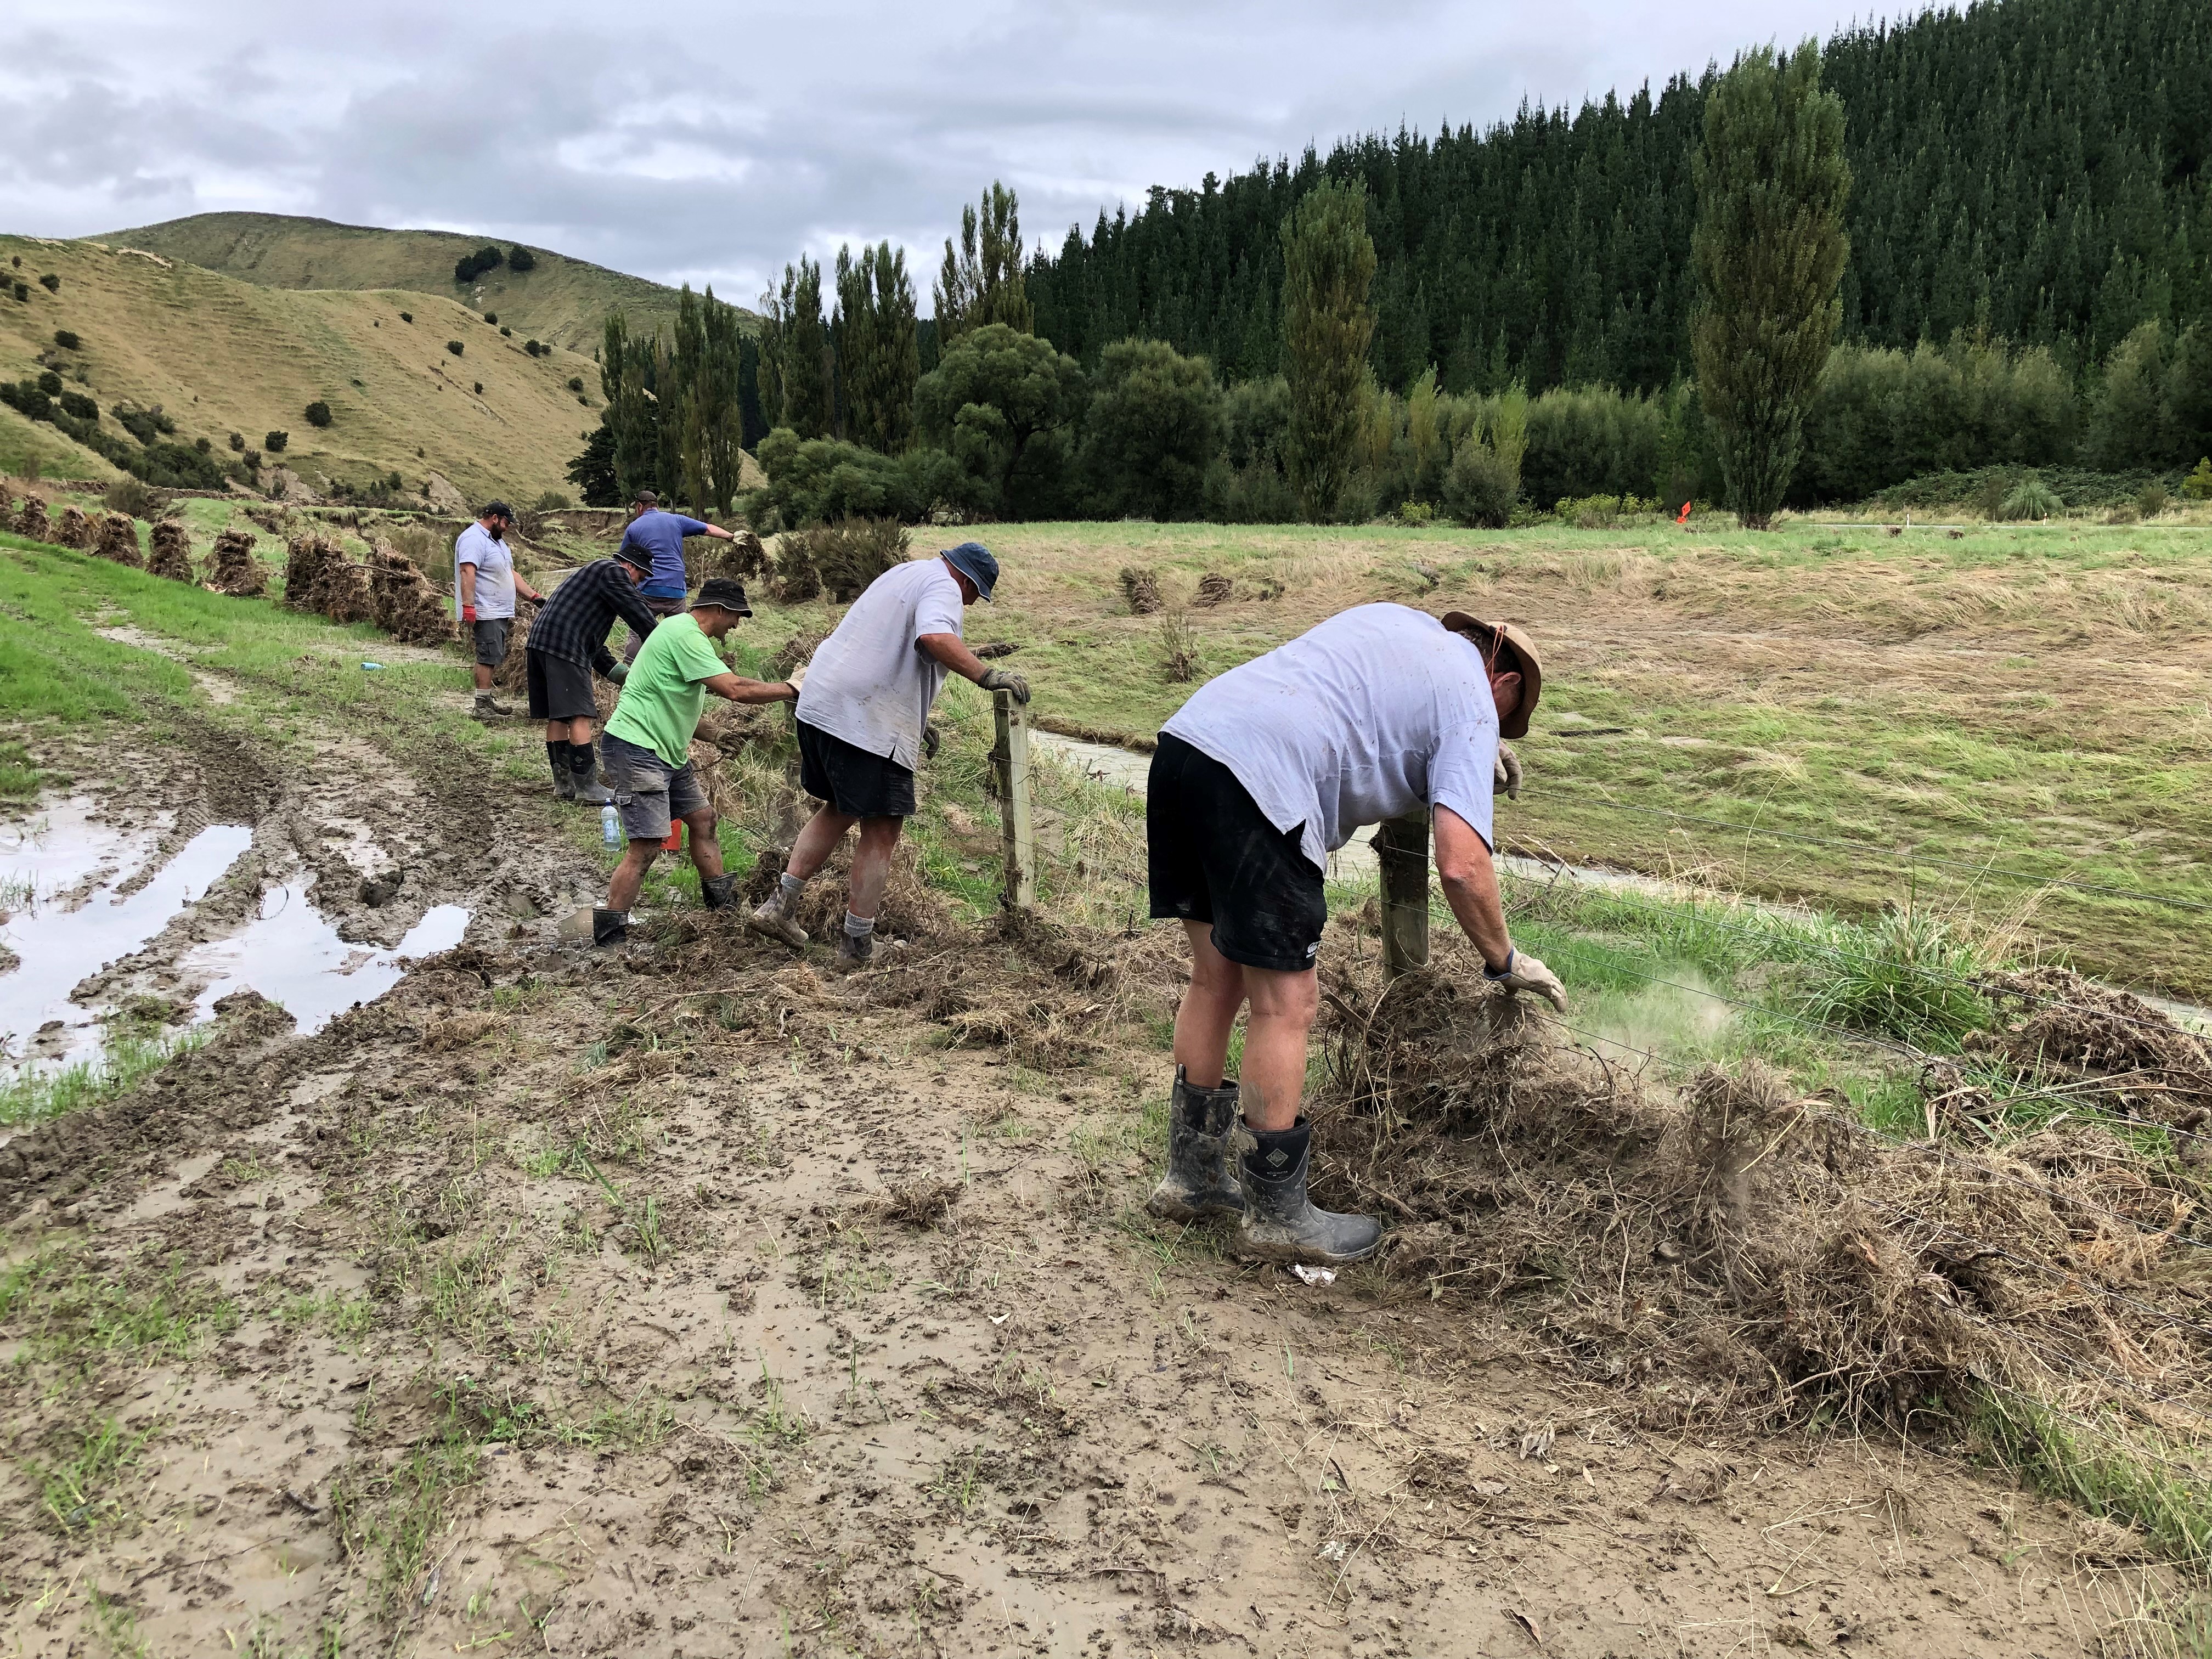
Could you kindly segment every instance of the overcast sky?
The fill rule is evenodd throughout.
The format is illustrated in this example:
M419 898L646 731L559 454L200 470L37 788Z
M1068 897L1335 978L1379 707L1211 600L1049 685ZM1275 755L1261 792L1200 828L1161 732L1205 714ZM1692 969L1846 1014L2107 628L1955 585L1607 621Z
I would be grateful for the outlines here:
M1756 42L1828 34L1849 17L1831 0L1475 0L1475 3L1067 0L823 1L808 6L577 4L574 0L481 0L466 7L390 0L371 6L142 3L142 0L10 0L0 21L0 230L76 236L224 208L314 215L353 223L459 229L531 242L671 283L687 279L749 304L787 258L887 236L915 251L922 298L961 204L996 176L1018 189L1026 239L1049 240L1155 184L1184 185L1353 132L1507 118L1522 99L1556 105L1651 83Z

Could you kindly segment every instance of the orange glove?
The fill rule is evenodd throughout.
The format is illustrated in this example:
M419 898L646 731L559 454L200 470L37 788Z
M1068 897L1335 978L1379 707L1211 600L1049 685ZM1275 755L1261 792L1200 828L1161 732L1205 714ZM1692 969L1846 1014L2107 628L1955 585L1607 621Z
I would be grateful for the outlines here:
M463 605L461 612L461 619L465 623L474 624L477 619L476 609L473 605Z

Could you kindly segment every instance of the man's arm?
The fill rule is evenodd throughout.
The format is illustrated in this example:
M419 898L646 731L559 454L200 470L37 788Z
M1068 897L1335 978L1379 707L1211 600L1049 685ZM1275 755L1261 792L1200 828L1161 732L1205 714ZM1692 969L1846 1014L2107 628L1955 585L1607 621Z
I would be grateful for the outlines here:
M1538 958L1514 949L1506 924L1494 861L1489 846L1471 825L1450 808L1438 805L1433 813L1436 866L1448 903L1457 922L1483 956L1486 976L1513 992L1527 990L1547 998L1560 1013L1567 1010L1565 986Z
M951 633L933 633L920 635L916 644L950 671L979 684L988 672L987 665L970 651L958 635Z
M799 694L797 687L789 682L765 683L742 677L733 672L725 672L709 678L701 682L705 689L714 695L741 704L761 704L784 702L796 702Z
M472 623L477 620L474 597L477 566L472 562L463 562L457 566L457 594L460 601L460 616L463 622Z
M1449 908L1464 933L1480 951L1487 969L1498 972L1511 958L1513 948L1503 910L1501 895L1492 852L1479 833L1464 819L1449 807L1439 805L1433 811L1437 872Z
M616 570L609 568L602 575L607 599L620 617L642 639L650 635L659 620L647 605L627 578Z

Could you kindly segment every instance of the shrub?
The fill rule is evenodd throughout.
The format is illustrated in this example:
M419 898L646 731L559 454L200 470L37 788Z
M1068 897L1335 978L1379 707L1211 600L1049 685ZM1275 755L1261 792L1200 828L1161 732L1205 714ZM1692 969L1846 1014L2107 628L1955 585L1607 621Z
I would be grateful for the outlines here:
M319 399L307 405L304 411L304 416L310 425L316 428L325 428L331 425L332 418L331 412L327 402Z
M1462 442L1446 471L1443 492L1445 507L1463 525L1488 528L1504 527L1508 522L1517 495L1516 469L1496 451L1471 435Z
M474 394L481 396L483 392L484 388L481 381L472 382L472 388Z
M159 440L127 458L125 464L131 473L155 485L177 489L215 489L222 488L225 478L222 468L214 459L181 443Z
M400 319L404 323L412 324L414 320L411 313L404 311L399 313Z
M245 448L245 441L241 434L234 431L228 435L228 447L234 452L243 452Z
M2136 505L2143 518L2153 518L2164 512L2170 504L2172 497L2162 482L2154 480L2145 484L2138 495Z
M580 376L575 376L569 379L566 383L568 389L574 392L580 394L584 390L584 385Z
M450 354L458 357L463 356L465 349L464 343L458 340L448 340L446 348Z
M56 401L64 412L77 419L97 422L100 417L100 410L94 400L81 393L64 391Z
M2001 516L2008 520L2045 520L2063 509L2063 502L2037 473L2030 471L2004 498L2000 509Z
M526 272L535 268L536 261L533 254L526 247L518 245L513 247L507 256L507 262L511 271L517 273Z
M549 489L541 493L534 503L532 510L539 512L564 510L574 507L574 501L567 494L557 490Z
M143 479L127 476L110 484L104 493L104 503L111 510L140 519L152 518L161 503Z
M50 370L43 373L38 377L37 385L39 390L51 397L59 396L64 388L62 378L58 373Z
M47 273L41 276L38 280L40 285L45 288L51 293L58 292L61 283L61 280L58 274Z
M55 331L53 337L55 344L62 349L73 351L81 349L81 337L74 331L64 328Z
M483 315L483 321L489 325L496 325L498 321L496 313L487 311Z
M15 282L13 285L13 296L18 302L27 303L29 289L28 285L21 282Z
M455 280L458 284L465 285L474 281L477 276L496 267L504 262L504 256L498 247L487 246L458 261L455 269Z
M211 441L204 436L194 439L193 447L196 452L204 455L210 453L212 449Z
M263 465L263 456L261 452L255 450L246 450L241 458L242 465L250 471L258 471Z
M2202 458L2182 483L2182 493L2186 498L2197 501L2212 501L2212 457Z
M502 337L512 337L512 328L502 325L499 331Z
M289 441L289 432L279 430L271 430L264 435L264 448L270 453L281 453L286 449Z

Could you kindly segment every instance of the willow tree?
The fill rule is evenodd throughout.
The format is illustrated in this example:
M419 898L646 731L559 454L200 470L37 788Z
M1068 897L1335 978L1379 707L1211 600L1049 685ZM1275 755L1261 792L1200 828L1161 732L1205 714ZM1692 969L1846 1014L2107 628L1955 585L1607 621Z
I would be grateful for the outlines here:
M1703 146L1692 159L1699 208L1691 247L1699 291L1691 332L1701 399L1732 508L1745 528L1769 528L1797 462L1804 421L1840 324L1839 284L1850 253L1842 216L1850 185L1842 100L1820 87L1820 55L1809 40L1784 60L1765 46L1746 53L1715 83L1705 106Z
M1315 187L1284 220L1280 232L1285 261L1281 308L1285 370L1290 395L1291 422L1285 446L1285 471L1308 518L1319 522L1334 514L1346 480L1366 410L1367 357L1376 320L1370 295L1377 260L1367 228L1364 185L1331 180Z
M991 324L1003 324L1023 334L1034 332L1034 310L1026 291L1017 194L995 180L981 198L980 207L964 207L958 248L949 237L933 296L939 347L948 346L963 334Z

